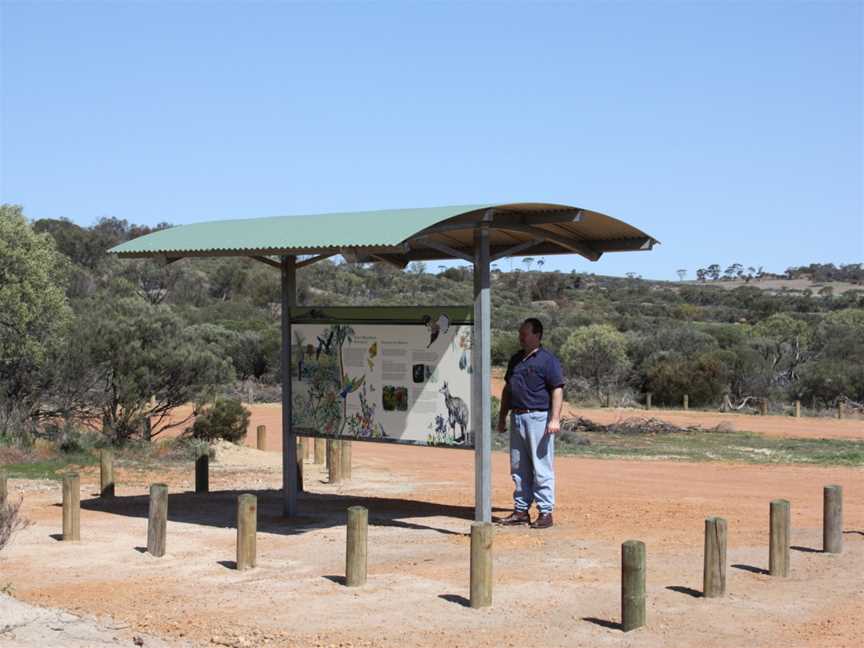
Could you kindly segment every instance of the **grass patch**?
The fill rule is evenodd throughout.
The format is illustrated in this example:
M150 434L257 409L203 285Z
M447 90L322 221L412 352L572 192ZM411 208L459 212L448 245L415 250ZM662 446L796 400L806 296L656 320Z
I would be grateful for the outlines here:
M94 465L98 463L98 456L90 453L75 453L73 454L61 454L49 459L38 459L16 463L7 464L2 467L9 477L25 479L52 479L61 480L63 473L73 471L77 467Z
M48 479L61 480L64 473L72 472L79 468L98 465L100 463L99 448L93 447L65 452L58 447L43 444L37 449L29 452L16 449L10 452L7 447L3 457L2 468L10 478L31 479ZM148 469L167 464L188 463L194 462L200 448L207 446L206 442L194 439L183 438L151 443L141 442L131 442L121 448L113 448L115 466Z
M563 436L557 448L559 454L599 457L622 458L626 457L691 461L715 461L762 464L805 464L859 466L864 465L864 441L828 439L801 439L773 438L745 432L717 432L706 431L653 435L642 435L603 433L588 433Z
M759 464L798 464L856 466L864 466L864 440L775 438L744 432L725 432L704 430L663 434L623 434L611 432L564 432L556 442L556 454L615 459L622 458L708 462L712 461ZM495 434L493 449L507 450L509 434Z

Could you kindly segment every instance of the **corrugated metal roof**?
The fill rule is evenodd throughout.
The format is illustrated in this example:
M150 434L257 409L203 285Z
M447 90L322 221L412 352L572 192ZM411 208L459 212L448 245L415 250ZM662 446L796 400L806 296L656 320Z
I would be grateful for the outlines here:
M152 233L114 247L108 251L123 257L244 256L279 254L333 253L346 249L359 249L394 262L455 258L446 248L463 252L472 249L473 229L492 212L491 230L493 251L536 241L531 250L532 254L578 253L595 261L605 251L648 249L657 241L631 225L600 213L564 205L541 203L500 204L470 205L225 220L183 225Z

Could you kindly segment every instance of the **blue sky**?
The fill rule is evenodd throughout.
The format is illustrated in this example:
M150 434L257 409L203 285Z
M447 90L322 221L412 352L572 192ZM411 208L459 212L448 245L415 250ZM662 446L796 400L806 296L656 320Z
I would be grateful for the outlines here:
M596 264L575 256L549 257L545 267L673 279L676 269L737 262L778 270L812 262L850 263L864 261L864 125L862 43L864 16L861 2L417 3L146 2L0 2L0 201L22 204L30 218L65 217L86 226L105 214L149 224L301 213L524 200L568 203L608 213L646 230L664 243L650 253L608 254Z

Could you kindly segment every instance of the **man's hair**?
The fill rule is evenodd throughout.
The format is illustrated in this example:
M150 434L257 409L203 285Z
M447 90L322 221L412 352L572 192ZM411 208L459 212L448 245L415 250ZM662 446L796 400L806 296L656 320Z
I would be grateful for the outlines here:
M543 336L543 326L540 320L536 318L527 318L523 323L523 325L526 324L530 325L533 333L538 335L541 340Z

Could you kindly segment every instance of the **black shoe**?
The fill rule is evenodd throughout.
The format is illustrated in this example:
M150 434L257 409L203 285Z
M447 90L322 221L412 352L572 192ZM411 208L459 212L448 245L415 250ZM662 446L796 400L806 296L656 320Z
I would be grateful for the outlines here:
M540 513L533 523L530 524L531 528L536 529L542 529L549 528L553 526L553 518L552 513Z
M530 522L530 514L526 511L514 510L510 515L504 518L498 518L495 522L501 525L511 526L529 524Z

